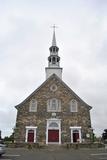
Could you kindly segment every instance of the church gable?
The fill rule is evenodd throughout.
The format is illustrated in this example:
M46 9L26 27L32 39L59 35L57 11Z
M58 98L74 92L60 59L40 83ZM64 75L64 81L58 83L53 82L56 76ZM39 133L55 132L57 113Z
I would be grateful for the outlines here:
M28 110L31 110L31 112L35 112L38 111L39 108L37 106L43 105L43 109L45 106L45 110L47 110L47 108L49 101L51 104L52 98L54 104L55 100L59 102L56 103L62 103L64 106L69 107L72 103L73 105L73 100L76 104L77 102L79 106L84 106L89 108L87 109L91 109L91 106L88 105L78 96L58 77L54 74L50 77L38 88L28 97L21 103L19 105L15 106L17 109L23 107L27 106L27 107L31 106L32 107ZM33 107L34 106L36 107Z

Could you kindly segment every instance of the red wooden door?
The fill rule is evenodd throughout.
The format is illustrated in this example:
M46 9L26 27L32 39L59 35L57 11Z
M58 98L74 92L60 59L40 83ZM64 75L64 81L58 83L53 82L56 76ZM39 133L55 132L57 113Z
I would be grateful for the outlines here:
M73 133L73 142L77 142L79 138L79 133Z
M29 130L28 133L28 138L27 142L34 142L34 130Z
M48 130L48 142L59 142L59 130Z

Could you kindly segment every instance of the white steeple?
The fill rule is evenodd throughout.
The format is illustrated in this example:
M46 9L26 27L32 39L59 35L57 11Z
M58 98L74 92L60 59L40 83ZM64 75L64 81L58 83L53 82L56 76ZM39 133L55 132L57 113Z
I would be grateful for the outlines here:
M50 51L50 56L48 58L48 67L45 68L46 74L46 79L53 74L55 74L60 78L62 79L62 68L60 68L60 57L58 55L59 48L57 46L56 41L55 30L56 26L54 24L53 28L53 32L52 45L49 49Z

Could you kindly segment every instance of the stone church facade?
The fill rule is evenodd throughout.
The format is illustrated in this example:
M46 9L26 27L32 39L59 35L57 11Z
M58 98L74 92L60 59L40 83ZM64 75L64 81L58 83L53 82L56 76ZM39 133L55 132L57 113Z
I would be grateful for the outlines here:
M90 111L92 107L90 106L86 103L69 87L68 87L62 79L62 68L60 68L60 58L58 54L59 49L56 44L55 29L53 33L52 46L49 48L50 52L50 56L48 58L48 67L45 68L46 74L46 80L42 83L40 87L39 87L21 103L15 107L17 110L17 114L15 131L14 138L16 143L37 143L42 142L46 144L61 144L67 142L74 143L78 142L79 143L90 141L90 135L92 134L90 114Z

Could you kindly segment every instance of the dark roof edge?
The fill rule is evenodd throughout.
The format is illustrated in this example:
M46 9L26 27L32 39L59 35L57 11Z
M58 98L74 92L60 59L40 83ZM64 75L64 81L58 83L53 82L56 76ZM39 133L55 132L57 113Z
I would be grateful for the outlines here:
M86 105L88 106L91 111L92 107L92 106L89 105L78 96L68 85L57 76L57 77L59 80L60 81L61 81L66 88L68 88L69 91L73 93L75 97L81 101Z
M33 97L31 96L35 94L33 93L35 93L44 85L45 85L46 82L50 79L51 79L52 76L54 76L54 74L47 79L35 90L23 101L19 104L15 106L16 109L23 104L31 97Z

